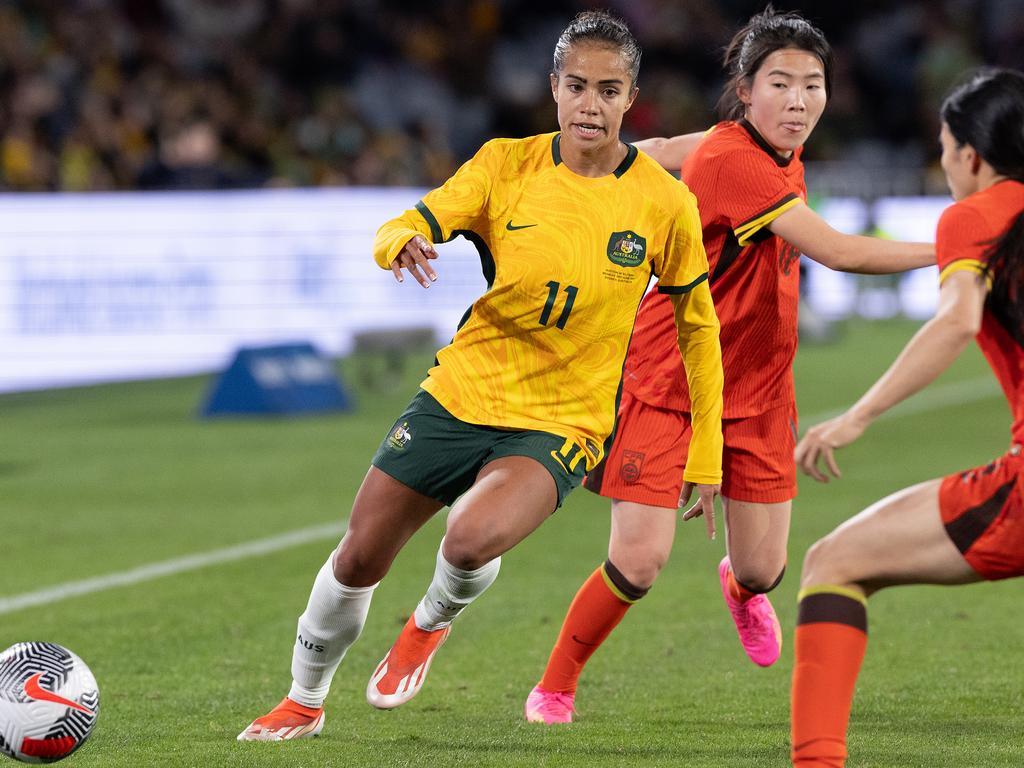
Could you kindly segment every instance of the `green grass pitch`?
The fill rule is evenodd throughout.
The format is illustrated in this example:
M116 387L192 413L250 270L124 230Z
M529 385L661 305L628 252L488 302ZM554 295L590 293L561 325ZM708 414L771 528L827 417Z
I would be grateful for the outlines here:
M363 700L366 680L429 582L444 513L413 538L376 594L367 627L338 672L327 705L327 723L321 738L290 744L238 744L235 734L287 691L294 626L315 573L335 543L327 539L255 557L0 614L0 648L21 640L49 640L67 645L88 661L101 685L102 713L93 739L67 764L105 768L151 766L783 766L788 756L788 694L795 598L802 555L813 540L872 501L907 484L987 461L1006 448L1008 410L991 382L980 397L965 396L988 372L973 349L939 384L917 407L875 424L859 444L839 454L845 477L825 487L803 479L795 508L788 577L773 597L785 629L783 658L765 671L746 661L719 594L716 566L725 544L704 539L702 521L680 525L673 557L657 584L592 660L578 693L579 720L569 728L545 729L522 721L523 698L538 679L562 617L578 585L604 557L608 531L608 503L580 490L532 537L505 557L502 574L491 590L459 619L419 698L396 712L376 712ZM0 599L326 523L343 519L374 449L408 399L430 358L424 353L393 386L355 387L360 407L354 414L304 419L201 421L194 416L208 381L189 379L2 396L0 409ZM1021 582L952 589L925 587L885 591L870 601L871 638L852 718L850 767L1021 766L1024 668L1016 665L1024 637ZM847 404L878 376L913 331L910 323L852 324L837 345L802 348L796 366L802 422ZM346 382L360 381L367 360L346 360L341 369Z

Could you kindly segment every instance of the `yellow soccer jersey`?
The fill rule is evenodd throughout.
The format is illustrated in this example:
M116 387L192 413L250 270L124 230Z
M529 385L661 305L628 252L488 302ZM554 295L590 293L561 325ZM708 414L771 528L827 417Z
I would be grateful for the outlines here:
M573 467L583 458L589 471L600 459L614 424L621 375L637 309L653 273L660 278L661 291L681 295L677 314L690 325L679 344L690 347L695 376L705 372L708 409L713 423L716 355L719 417L721 381L718 325L707 288L707 264L695 199L686 187L633 147L613 174L593 179L577 175L561 162L558 133L518 140L499 139L488 142L441 187L428 193L415 208L381 226L374 245L375 260L385 270L411 238L420 233L435 244L463 235L477 246L489 288L471 307L450 344L442 349L422 386L459 420L499 428L546 431L567 438L567 460ZM691 450L695 472L686 472L689 480L712 483L720 481L720 425Z

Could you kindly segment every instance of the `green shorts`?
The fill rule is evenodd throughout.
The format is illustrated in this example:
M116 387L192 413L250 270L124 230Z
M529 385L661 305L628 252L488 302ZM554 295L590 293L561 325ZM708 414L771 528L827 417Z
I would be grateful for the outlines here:
M559 507L567 495L582 482L585 471L585 460L576 460L574 470L568 470L581 449L564 438L547 432L506 430L468 423L457 419L426 391L420 390L390 430L372 460L374 466L416 491L451 506L457 498L472 486L481 468L492 461L508 456L527 456L540 462L555 479Z

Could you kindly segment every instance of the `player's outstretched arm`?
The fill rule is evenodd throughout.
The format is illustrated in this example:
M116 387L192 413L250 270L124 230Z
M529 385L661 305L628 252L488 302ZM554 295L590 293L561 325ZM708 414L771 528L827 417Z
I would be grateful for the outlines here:
M645 139L635 143L636 148L649 155L667 170L678 173L685 159L693 150L706 132L697 132L668 138L658 137Z
M935 244L892 241L879 238L841 233L835 229L803 202L799 202L767 225L771 231L797 248L804 254L827 267L840 271L868 274L889 274L935 264Z
M855 441L878 416L927 386L951 365L980 329L987 290L984 280L973 272L961 271L950 275L942 282L936 315L915 334L891 366L865 394L842 415L810 428L796 447L795 460L804 473L821 482L828 482L830 474L835 477L841 476L834 454L835 449L848 445ZM827 472L820 468L819 461L823 461Z

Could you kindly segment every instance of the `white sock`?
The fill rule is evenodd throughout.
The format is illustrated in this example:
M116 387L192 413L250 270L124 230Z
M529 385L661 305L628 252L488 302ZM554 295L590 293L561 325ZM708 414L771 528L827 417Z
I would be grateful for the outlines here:
M293 681L288 697L302 705L315 708L322 707L327 696L334 673L348 649L357 639L364 625L375 585L361 588L349 587L338 582L333 573L333 553L316 576L305 612L299 617L296 642L293 649L292 670Z
M435 573L431 584L414 613L416 625L421 629L430 631L446 627L458 616L461 611L480 595L493 583L499 573L501 558L498 557L475 570L463 570L450 565L442 554L443 541L437 555Z

